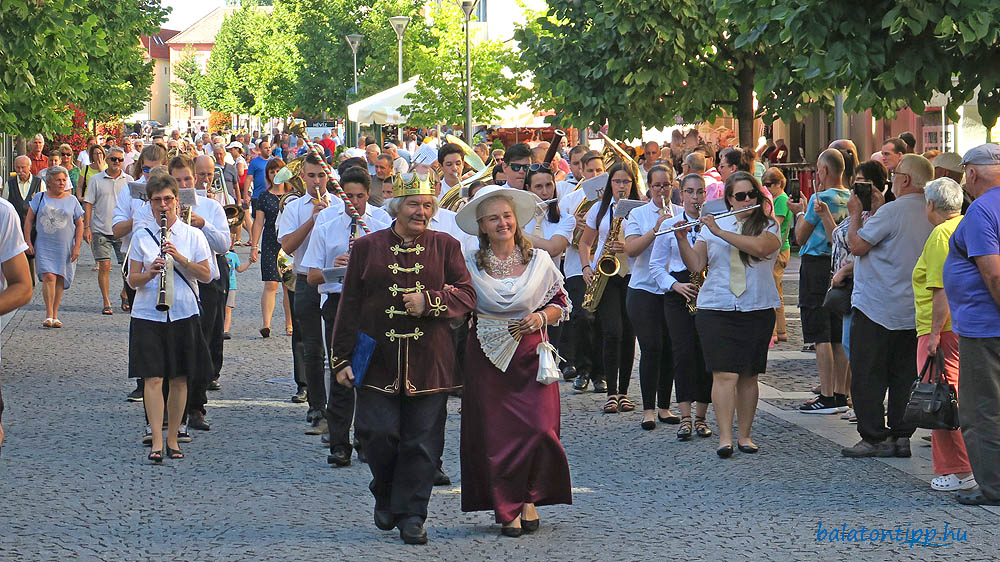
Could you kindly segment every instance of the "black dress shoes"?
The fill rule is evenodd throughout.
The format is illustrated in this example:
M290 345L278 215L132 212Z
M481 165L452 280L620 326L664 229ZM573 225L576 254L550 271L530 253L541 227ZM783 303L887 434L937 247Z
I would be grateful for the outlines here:
M376 509L374 511L374 521L377 528L384 531L392 530L395 526L395 517L391 511Z
M422 519L415 516L411 516L402 520L398 525L401 538L405 544L426 544L428 539L427 534L424 528Z
M607 386L604 380L592 380L592 388L594 393L607 393Z
M327 458L327 462L337 468L349 466L351 465L351 449L344 447L337 447ZM391 530L392 526L389 527Z
M590 382L590 378L587 372L578 372L573 384L573 389L576 391L581 392L585 391L588 387Z
M732 445L726 445L717 449L717 455L723 459L732 457L733 453L733 449Z
M515 538L522 536L525 530L521 527L504 526L506 527L501 527L501 534L506 537Z
M577 369L573 366L567 366L562 369L562 376L565 381L569 381L574 380L577 376Z
M451 480L449 476L443 472L443 470L439 467L436 471L434 478L434 486L446 486L451 485Z
M203 414L200 412L193 412L188 414L188 422L187 424L189 428L202 431L206 431L210 430L210 426L205 419Z
M966 505L986 505L995 506L1000 505L1000 499L992 499L985 496L980 488L976 488L974 489L960 492L955 495L960 503Z
M207 386L207 390L213 391L217 391L221 389L221 385L217 378L214 380L210 381Z
M528 520L522 519L521 524L522 524L522 528L525 533L532 533L538 530L540 525L540 519Z

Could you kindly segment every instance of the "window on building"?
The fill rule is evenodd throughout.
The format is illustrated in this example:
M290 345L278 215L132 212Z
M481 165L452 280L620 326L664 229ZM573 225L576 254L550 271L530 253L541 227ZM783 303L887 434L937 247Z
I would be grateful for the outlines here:
M477 21L484 22L487 20L487 0L480 0L474 12L474 15Z

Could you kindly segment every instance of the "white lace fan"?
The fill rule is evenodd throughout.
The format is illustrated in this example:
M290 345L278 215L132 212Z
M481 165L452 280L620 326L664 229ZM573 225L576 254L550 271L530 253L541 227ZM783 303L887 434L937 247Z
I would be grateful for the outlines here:
M477 328L477 337L486 356L500 371L505 372L516 351L521 337L519 321L479 314Z

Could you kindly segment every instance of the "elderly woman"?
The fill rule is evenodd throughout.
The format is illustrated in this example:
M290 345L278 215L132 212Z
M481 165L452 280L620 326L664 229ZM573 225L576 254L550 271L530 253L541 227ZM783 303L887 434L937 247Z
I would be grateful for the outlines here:
M945 380L957 389L959 384L959 338L951 329L950 310L943 286L943 274L944 264L949 252L949 241L962 219L963 192L961 186L950 178L939 178L928 183L924 189L927 219L935 226L926 242L912 274L918 342L917 349L917 366L918 370L930 357L942 354ZM934 473L940 475L931 481L931 488L940 491L955 491L975 488L977 484L972 473L961 430L932 430L932 453Z
M781 304L776 310L776 319L774 333L772 337L773 341L788 341L783 301L782 278L790 258L789 229L793 222L794 214L788 205L789 197L785 192L786 178L779 168L771 167L764 172L761 179L762 186L768 190L772 196L774 207L774 217L779 227L781 246L775 264L773 272L775 282Z
M28 254L35 256L36 271L43 284L42 291L46 309L46 316L42 326L49 328L61 328L62 324L58 317L58 311L64 290L69 288L74 275L83 235L83 210L76 198L67 191L68 171L61 166L50 166L45 177L46 190L35 195L30 203L24 225L24 236L28 244Z
M532 221L539 199L530 192L487 185L458 213L456 220L462 231L479 236L479 248L466 253L466 262L477 294L476 321L467 340L464 391L462 397L461 455L462 474L462 511L492 510L504 536L516 537L539 528L537 505L571 504L572 500L568 461L560 441L560 403L557 385L538 383L539 353L546 353L546 328L568 318L571 305L563 286L563 277L547 251L532 248L519 225Z
M169 380L169 394L166 405L168 422L167 455L172 459L181 459L185 455L179 450L178 432L187 399L187 379L205 375L206 354L190 351L203 349L196 282L207 283L211 277L209 261L212 254L206 238L200 230L177 220L178 198L178 184L173 177L163 174L154 174L149 177L146 188L151 212L162 227L164 219L168 238L163 241L161 231L142 226L134 233L130 244L128 284L137 291L131 313L129 336L129 378L141 378L144 382L144 404L148 422L152 428L152 449L147 459L157 464L163 461L163 440L162 426L164 413L163 378ZM159 310L160 277L165 274L171 275L169 282L164 284L169 310Z

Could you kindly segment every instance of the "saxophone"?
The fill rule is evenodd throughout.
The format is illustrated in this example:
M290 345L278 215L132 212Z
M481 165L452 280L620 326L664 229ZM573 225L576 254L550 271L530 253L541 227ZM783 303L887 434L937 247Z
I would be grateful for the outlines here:
M621 269L621 263L617 256L608 250L608 242L616 240L620 237L624 217L616 217L612 221L606 240L605 245L594 272L595 276L590 285L586 289L581 307L591 312L596 311L609 278L618 274Z
M708 267L706 266L702 271L690 273L690 283L696 286L697 289L700 290L708 273ZM694 300L685 302L687 309L690 315L694 316L697 312L697 297Z

